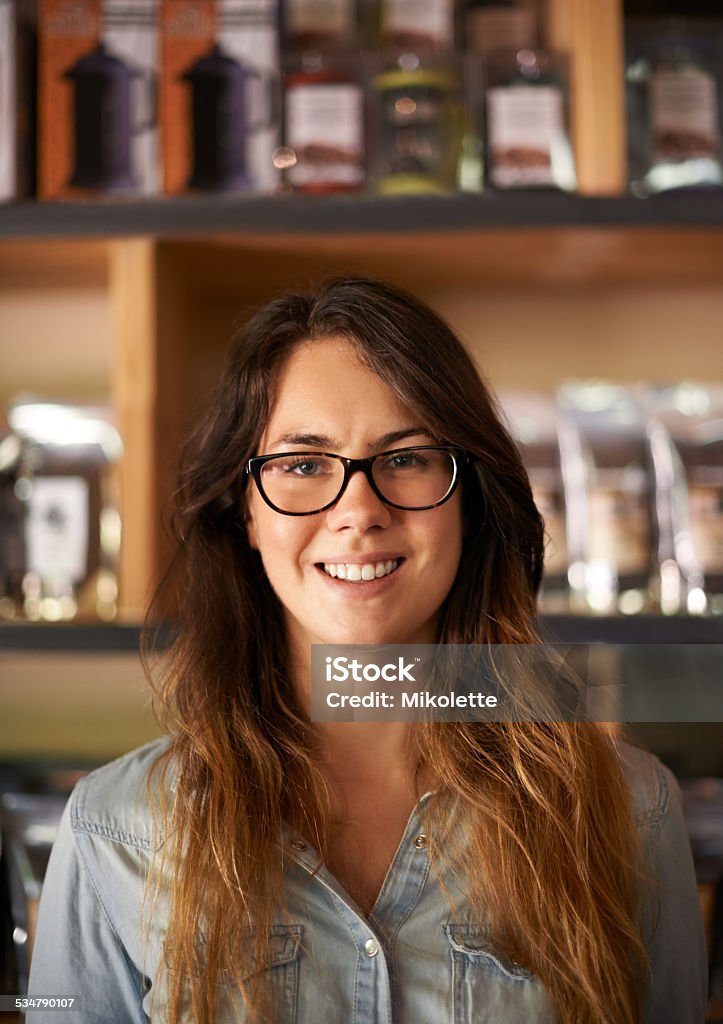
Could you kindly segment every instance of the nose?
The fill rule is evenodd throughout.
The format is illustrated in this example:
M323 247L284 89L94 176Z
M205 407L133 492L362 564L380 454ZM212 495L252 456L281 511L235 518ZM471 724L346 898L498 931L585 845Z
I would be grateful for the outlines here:
M384 528L392 522L392 510L376 495L364 473L357 469L351 475L346 488L336 504L326 513L328 527L333 530L354 529L363 532L374 527Z

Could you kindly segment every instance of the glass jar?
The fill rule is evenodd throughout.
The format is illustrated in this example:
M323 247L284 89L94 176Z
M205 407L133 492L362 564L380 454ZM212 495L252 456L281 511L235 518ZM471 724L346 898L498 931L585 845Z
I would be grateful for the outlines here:
M15 491L21 462L21 442L4 421L0 421L0 619L14 619L20 610L17 598L20 593L25 561L25 549L23 531L23 506Z
M539 603L542 610L552 613L563 613L569 610L568 574L568 554L565 495L558 432L559 414L553 397L537 392L510 392L500 394L501 404L520 449L530 481L534 500L545 524L544 574Z
M456 188L462 141L464 115L461 78L457 62L451 59L423 62L415 54L403 54L392 65L372 77L371 104L372 141L370 157L371 176L375 189L382 194L453 192Z
M7 418L21 442L21 454L13 491L21 504L25 558L19 593L14 596L23 615L30 620L63 621L77 618L112 620L117 614L120 519L115 468L123 447L106 409L46 402L24 401L12 405Z
M723 614L723 384L685 382L666 387L648 388L644 394L659 452L657 463L658 490L667 496L669 532L668 548L662 581L665 612L685 612L692 614Z
M565 383L558 391L558 404L578 436L568 435L561 446L567 505L577 510L576 531L582 541L579 559L572 570L571 584L588 611L605 614L615 613L633 614L652 610L656 603L657 536L658 528L654 498L654 482L647 439L645 411L637 396L631 389L601 381Z

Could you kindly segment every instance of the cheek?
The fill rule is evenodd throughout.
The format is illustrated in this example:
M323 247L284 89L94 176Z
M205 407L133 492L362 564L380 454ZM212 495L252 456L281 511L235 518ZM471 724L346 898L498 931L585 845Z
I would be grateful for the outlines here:
M275 512L259 499L251 498L247 505L246 526L249 545L259 553L268 575L273 575L275 567L286 565L290 561L296 561L310 540L309 524L303 519L285 516Z
M459 566L463 543L464 521L461 502L456 502L451 506L440 528L437 545L438 555L437 567L441 584L446 596L453 585Z
M461 553L465 528L465 518L463 510L463 505L460 495L456 494L450 501L439 510L445 513L439 527L439 546L441 550L441 556L448 569L456 572Z

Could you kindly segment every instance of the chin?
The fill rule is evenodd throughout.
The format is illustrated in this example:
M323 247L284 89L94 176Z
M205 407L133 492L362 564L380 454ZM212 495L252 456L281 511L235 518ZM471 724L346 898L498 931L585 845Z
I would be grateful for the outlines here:
M358 625L354 627L337 634L334 638L324 642L335 644L368 645L390 645L432 642L421 630L411 634L407 629L395 629L388 626L373 628L360 628Z

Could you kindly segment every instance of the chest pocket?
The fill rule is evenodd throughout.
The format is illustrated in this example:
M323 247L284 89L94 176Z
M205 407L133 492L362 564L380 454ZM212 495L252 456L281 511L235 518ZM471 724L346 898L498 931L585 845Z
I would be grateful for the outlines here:
M557 1017L547 995L538 978L528 970L512 961L497 949L491 941L485 928L473 925L446 924L445 930L449 944L452 968L453 1024L515 1024L557 1024Z
M300 947L303 934L303 926L293 925L274 925L271 931L268 961L261 969L262 977L258 978L262 991L267 992L271 1002L271 1018L275 1024L296 1024L297 1016ZM219 987L217 1019L220 1024L240 1023L247 1019L239 992L231 976L226 974ZM252 979L254 975L250 974L243 981Z

